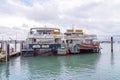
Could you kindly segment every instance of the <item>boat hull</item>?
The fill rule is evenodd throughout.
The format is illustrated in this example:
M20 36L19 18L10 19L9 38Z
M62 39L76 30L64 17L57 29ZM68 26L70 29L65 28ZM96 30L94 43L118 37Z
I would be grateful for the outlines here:
M80 44L80 53L99 53L100 49L98 45L86 44Z
M26 49L22 50L22 56L44 56L57 55L57 48L61 47L61 45L59 44L29 44L29 49Z
M57 51L57 55L59 56L63 56L71 54L70 53L70 51L68 49L64 48L58 48Z
M22 56L29 57L34 56L34 50L30 49L23 49L21 52Z

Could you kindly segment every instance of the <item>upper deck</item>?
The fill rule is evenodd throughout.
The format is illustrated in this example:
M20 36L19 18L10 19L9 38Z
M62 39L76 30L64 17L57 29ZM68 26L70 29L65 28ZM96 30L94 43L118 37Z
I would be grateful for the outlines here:
M74 39L79 40L81 38L83 38L83 30L81 29L77 29L75 30L71 29L67 29L65 33L64 34L66 39L70 39L74 40L72 39L76 40Z
M39 27L41 28L35 27L37 28L31 28L30 31L31 34L35 33L42 34L55 34L55 31L57 35L57 31L59 35L60 33L60 29L58 28L48 28L44 27L46 28Z
M60 33L60 29L58 28L49 28L43 27L45 28L41 27L37 27L35 28L31 28L29 34L28 33L28 38L53 38L53 35L59 35Z
M31 43L34 44L32 43L37 44L35 43L39 44L37 43L42 44L49 44L56 43L60 43L61 37L60 33L60 29L58 28L49 28L43 27L45 28L41 27L37 27L35 28L31 28L29 34L28 32L28 36L26 40L30 45Z

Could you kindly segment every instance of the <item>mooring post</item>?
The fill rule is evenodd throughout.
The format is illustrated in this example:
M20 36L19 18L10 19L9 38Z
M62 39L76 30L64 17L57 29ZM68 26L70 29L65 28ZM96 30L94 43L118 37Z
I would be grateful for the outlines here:
M111 52L113 52L113 37L111 37Z
M1 43L1 51L4 51L4 44L5 44L3 40Z
M9 44L7 44L7 48L6 55L6 61L9 61L10 54L8 53L10 53L9 48Z
M23 47L23 41L21 41L20 44L20 53L22 51Z
M15 39L15 51L16 53L17 45L17 41Z
M25 49L23 47L23 43L25 42L21 41L20 44L20 56L22 52L22 49Z

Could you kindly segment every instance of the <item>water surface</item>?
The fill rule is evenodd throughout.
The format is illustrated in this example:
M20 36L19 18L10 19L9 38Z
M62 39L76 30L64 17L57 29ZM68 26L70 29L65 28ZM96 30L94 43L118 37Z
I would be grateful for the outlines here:
M102 49L103 48L99 54L84 54L65 56L57 56L35 57L17 57L13 58L8 62L0 62L0 80L119 80L120 78L120 61L119 63L120 57L120 44L114 44L114 51L112 54L110 51L110 44L101 44Z

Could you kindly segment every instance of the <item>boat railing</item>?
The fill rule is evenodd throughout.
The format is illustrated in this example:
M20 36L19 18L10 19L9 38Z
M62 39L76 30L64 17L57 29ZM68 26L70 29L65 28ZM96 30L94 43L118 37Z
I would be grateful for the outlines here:
M54 36L49 34L32 34L27 36L29 37L27 38L54 38Z
M83 35L65 35L65 37L83 37Z

